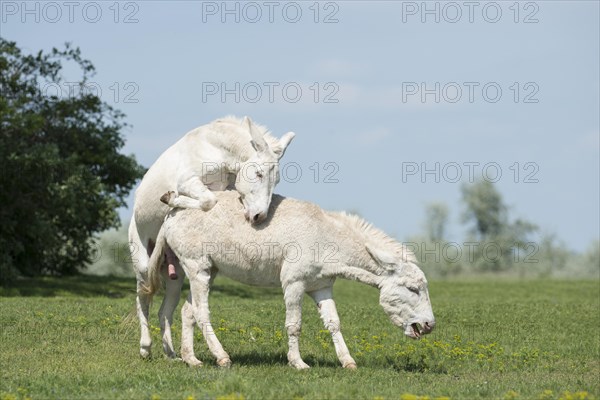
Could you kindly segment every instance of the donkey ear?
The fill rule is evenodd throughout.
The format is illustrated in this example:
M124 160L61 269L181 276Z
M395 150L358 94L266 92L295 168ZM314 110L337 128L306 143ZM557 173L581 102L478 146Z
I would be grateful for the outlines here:
M242 124L247 126L251 137L251 143L254 149L259 153L266 151L269 147L263 136L263 134L260 130L255 127L250 118L246 116L243 120Z
M273 151L279 159L281 159L285 153L286 150L288 146L294 138L296 133L292 132L287 132L289 133L284 134L281 139L279 139L277 148L274 148Z
M367 251L376 262L381 266L386 269L393 269L398 262L397 257L395 254L388 251L383 250L367 243L365 246Z

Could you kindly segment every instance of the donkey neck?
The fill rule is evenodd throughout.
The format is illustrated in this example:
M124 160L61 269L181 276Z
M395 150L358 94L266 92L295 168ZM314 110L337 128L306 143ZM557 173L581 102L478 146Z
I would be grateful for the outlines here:
M240 153L236 151L223 151L223 160L222 165L226 171L226 172L237 175L240 172L242 164L250 158L252 154L248 154L244 152Z
M251 144L249 135L245 135L245 132L241 132L237 129L233 130L223 129L208 135L208 140L214 147L218 149L221 155L221 164L228 173L237 174L240 170L242 164L252 157L255 153L255 151Z
M340 231L344 232L344 239L345 245L341 246L338 254L341 258L341 262L335 272L337 276L347 279L361 282L371 286L380 288L384 281L389 275L389 271L375 260L366 247L378 249L403 257L412 262L415 255L407 249L403 245L370 224L360 217L342 212L326 212L329 219Z
M350 280L355 281L377 288L381 288L381 285L385 277L373 273L366 269L359 267L346 265L341 267L337 269L335 276Z

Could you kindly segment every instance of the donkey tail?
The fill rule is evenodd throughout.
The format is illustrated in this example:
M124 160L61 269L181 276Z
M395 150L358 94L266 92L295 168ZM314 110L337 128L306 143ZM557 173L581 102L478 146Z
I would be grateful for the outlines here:
M148 262L148 278L143 288L144 291L147 295L152 296L162 287L162 283L161 269L165 255L166 250L168 246L166 242L164 224L161 227L157 236L155 247Z

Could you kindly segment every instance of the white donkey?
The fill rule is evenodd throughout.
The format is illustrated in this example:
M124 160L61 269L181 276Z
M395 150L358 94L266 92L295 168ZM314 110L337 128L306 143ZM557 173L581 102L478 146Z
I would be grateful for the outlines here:
M212 191L223 190L233 183L241 196L245 218L251 223L259 223L266 218L274 187L279 181L279 161L294 136L292 132L287 133L279 140L271 136L264 127L252 123L246 116L243 121L230 116L192 130L162 154L146 173L135 194L134 212L129 229L129 238L137 281L137 311L141 327L140 354L144 357L150 356L151 338L148 325L149 299L143 292L147 275L148 261L162 223L169 209L161 200L173 207L197 208L207 211L218 202ZM164 351L170 357L176 357L171 336L172 315L179 301L183 275L173 254L168 250L167 256L170 279L167 283L166 294L160 309L160 322ZM234 214L242 215L241 206L229 210ZM161 198L164 192L169 193Z
M163 254L170 248L177 256L190 281L191 293L182 309L182 359L190 365L198 366L202 363L195 357L193 349L193 329L194 322L201 328L209 348L220 366L228 366L231 361L213 332L209 318L208 296L210 285L217 272L243 283L260 286L279 286L283 288L286 311L285 324L289 341L288 361L291 366L300 369L308 368L301 358L298 343L301 325L301 306L304 293L310 295L317 304L321 318L332 336L337 355L343 367L356 369L356 363L349 353L340 330L340 322L332 295L334 280L339 277L358 281L380 289L380 304L393 323L403 329L405 335L415 339L432 331L435 323L428 292L427 280L417 265L414 255L405 247L359 217L342 213L326 212L314 204L274 195L267 221L253 227L245 223L244 218L234 212L239 206L239 195L231 191L218 193L219 202L210 212L204 213L194 210L174 209L168 215L158 235L155 251L150 260L148 295L153 295L161 285L161 267Z

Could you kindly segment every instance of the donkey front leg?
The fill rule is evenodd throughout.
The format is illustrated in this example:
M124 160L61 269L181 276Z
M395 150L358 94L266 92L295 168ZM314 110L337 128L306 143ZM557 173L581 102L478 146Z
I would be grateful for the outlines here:
M170 191L164 194L160 199L160 200L171 207L188 208L199 208L206 212L212 209L217 202L216 196L204 184L199 177L195 176L178 182L177 189L177 193Z
M192 298L191 294L190 294L183 306L181 311L182 321L181 350L181 356L183 361L191 367L198 367L202 366L202 362L196 358L194 351L194 330L195 320L193 315Z
M334 301L332 297L332 288L330 287L308 293L316 303L322 320L325 326L331 334L337 356L344 368L352 369L356 369L357 367L356 363L350 354L342 335L340 325L340 321Z
M287 353L289 365L297 369L306 369L310 367L302 360L299 349L299 339L301 331L302 300L304 293L304 284L301 282L295 282L284 287L284 297L286 308L286 320L285 325L288 336L288 343L289 349Z
M217 364L222 367L228 367L232 364L229 355L226 353L214 332L210 321L208 300L211 277L211 270L209 262L200 262L189 260L179 260L183 263L190 282L190 293L192 304L193 315L197 324L201 329L210 351L217 358Z

